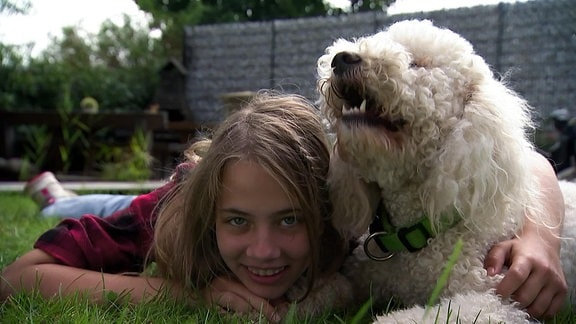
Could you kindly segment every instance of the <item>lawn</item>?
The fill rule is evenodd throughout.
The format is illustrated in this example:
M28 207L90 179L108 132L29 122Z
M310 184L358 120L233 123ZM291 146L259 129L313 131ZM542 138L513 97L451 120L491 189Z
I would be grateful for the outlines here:
M80 296L53 299L48 301L34 294L20 294L0 306L0 323L186 323L258 323L264 321L223 313L217 310L205 308L191 308L164 298L137 305L127 305L120 302L118 296L111 296L107 302L101 305L93 305L87 299ZM37 237L47 229L55 225L59 219L51 218L43 218L39 216L37 207L32 200L20 194L14 193L0 193L0 269L11 262L18 256L29 250ZM355 314L327 314L319 318L305 319L297 319L293 316L287 316L286 323L340 323L367 322L371 315L361 316L365 313L361 311ZM566 310L551 320L544 323L576 323L576 311Z

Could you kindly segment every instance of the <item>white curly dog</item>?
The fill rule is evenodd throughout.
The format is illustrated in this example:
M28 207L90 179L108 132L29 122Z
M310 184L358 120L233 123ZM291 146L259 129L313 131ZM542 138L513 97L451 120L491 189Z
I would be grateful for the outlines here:
M495 78L486 62L475 53L470 43L454 32L436 27L429 21L408 20L396 23L380 33L350 41L342 39L335 41L318 60L320 104L337 136L330 181L334 206L334 224L346 235L362 238L367 250L361 244L344 266L344 272L352 281L359 299L386 303L394 295L408 308L379 316L376 320L383 323L445 323L459 320L463 323L529 322L528 314L509 301L497 297L493 290L502 276L489 277L483 265L484 258L492 244L513 237L521 227L526 210L538 210L537 200L538 188L527 162L535 152L526 133L532 126L528 103ZM463 242L459 256L452 268L440 298L431 308L424 307L459 240ZM576 188L563 182L566 205L565 231L576 233L574 219ZM562 257L566 262L565 271L572 293L574 288L575 240L566 239Z

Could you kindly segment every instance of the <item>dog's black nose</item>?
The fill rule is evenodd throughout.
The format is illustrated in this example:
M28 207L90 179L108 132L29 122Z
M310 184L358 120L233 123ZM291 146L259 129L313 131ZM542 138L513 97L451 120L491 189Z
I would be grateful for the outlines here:
M332 67L336 75L341 75L348 70L359 64L362 60L360 56L356 54L347 52L341 52L336 54L333 59L331 63L331 67Z

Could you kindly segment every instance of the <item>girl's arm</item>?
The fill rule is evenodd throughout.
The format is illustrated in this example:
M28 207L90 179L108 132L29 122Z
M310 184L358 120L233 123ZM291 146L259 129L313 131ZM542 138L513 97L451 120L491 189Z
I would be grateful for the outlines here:
M144 276L135 276L105 273L57 264L54 258L40 249L34 249L19 258L3 270L0 279L0 301L4 301L10 296L19 292L30 292L37 290L44 298L51 298L59 296L68 296L79 292L84 293L96 304L105 301L108 293L113 292L120 296L127 296L129 302L136 303L148 300L162 294L168 293L172 298L183 300L191 305L196 305L196 299L184 294L178 285L161 278ZM218 306L231 311L248 314L264 314L270 321L277 322L281 319L275 308L267 300L255 295L239 283L223 278L216 278L211 285L203 291L204 301L210 305Z
M27 253L5 268L2 273L2 280L0 286L0 299L4 300L16 292L30 292L36 289L43 297L50 298L62 295L66 296L78 292L85 293L96 303L104 301L107 292L114 292L118 294L128 294L131 302L138 302L150 299L161 292L168 291L175 297L180 298L181 294L177 287L160 278L104 273L57 264L55 259L41 250L35 249Z
M539 188L542 193L543 216L549 226L539 223L534 223L528 216L519 237L496 244L490 251L485 260L485 266L489 275L494 275L502 272L504 266L509 267L504 277L496 289L497 293L505 297L512 297L534 317L549 317L554 315L562 308L567 292L567 284L562 269L560 258L560 236L564 214L564 202L555 173L547 160L538 153L534 153L532 159L528 161L533 175L537 177Z

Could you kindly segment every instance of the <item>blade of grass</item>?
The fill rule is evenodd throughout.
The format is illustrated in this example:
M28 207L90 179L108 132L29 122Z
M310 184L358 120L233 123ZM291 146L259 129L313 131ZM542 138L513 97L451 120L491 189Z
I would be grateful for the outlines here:
M448 280L450 273L462 251L463 243L461 237L456 243L452 252L445 266L429 299L428 298L427 307L426 315L430 308L435 304L439 297L442 290L445 286Z

